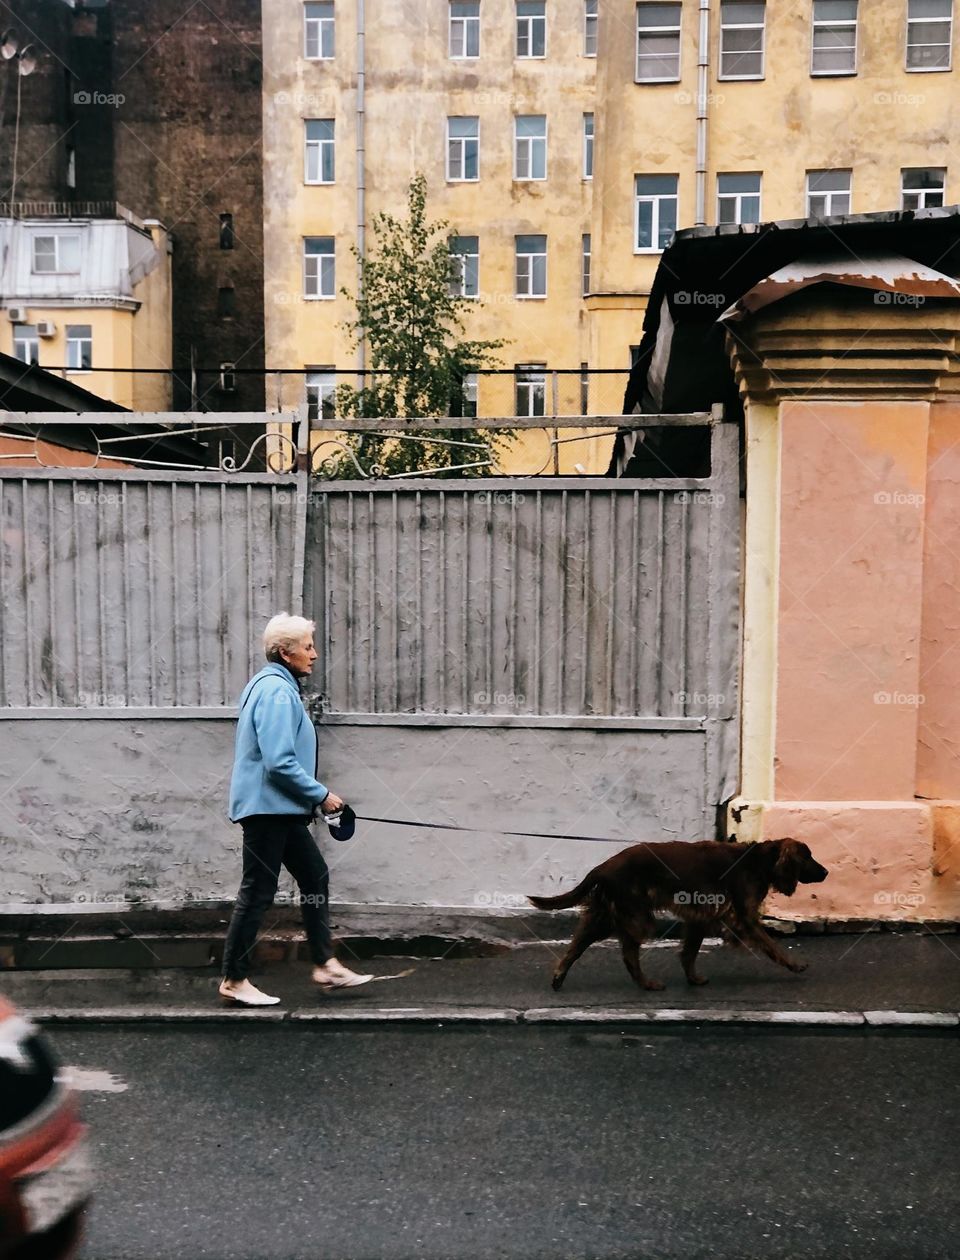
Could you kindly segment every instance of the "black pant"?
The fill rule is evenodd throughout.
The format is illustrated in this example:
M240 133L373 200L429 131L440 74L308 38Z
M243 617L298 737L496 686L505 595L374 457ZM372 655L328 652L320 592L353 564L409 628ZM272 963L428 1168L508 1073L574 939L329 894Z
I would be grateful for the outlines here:
M320 966L333 957L328 912L328 869L308 826L309 817L300 815L256 815L243 819L243 869L240 887L228 930L223 955L223 976L230 980L242 980L248 976L252 953L263 916L272 904L277 890L281 863L293 876L299 888L302 917L312 958Z

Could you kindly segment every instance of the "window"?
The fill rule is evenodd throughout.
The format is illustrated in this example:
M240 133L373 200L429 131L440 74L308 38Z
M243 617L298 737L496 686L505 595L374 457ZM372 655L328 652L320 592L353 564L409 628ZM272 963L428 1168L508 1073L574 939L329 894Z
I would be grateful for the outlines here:
M14 326L13 352L15 358L28 365L39 365L39 340L38 329L36 325L19 324Z
M334 182L335 170L334 119L307 119L305 123L305 168L304 181L309 184L330 184Z
M591 253L591 235L588 233L582 235L582 256L581 279L581 295L586 296L590 291Z
M545 115L523 115L515 117L514 163L514 179L519 180L545 180L547 173L547 121Z
M332 368L315 368L308 371L305 377L305 387L308 421L331 420L336 417L336 377Z
M335 52L335 30L334 3L330 2L309 2L304 4L304 57L313 60L326 60L333 59Z
M594 113L584 113L583 118L583 179L592 179L593 175L594 143Z
M680 79L681 7L679 3L659 4L639 3L637 7L637 45L636 82L661 82L676 81Z
M66 175L65 180L67 187L73 190L76 188L76 152L74 146L66 145Z
M851 171L847 169L836 170L812 170L807 172L807 217L821 218L833 215L849 214L851 203Z
M590 392L589 387L590 383L589 368L588 362L581 361L579 382L580 386L580 414L586 417L589 413Z
M458 2L451 0L449 12L449 54L451 58L461 59L478 58L480 54L480 2Z
M58 234L56 235L38 235L33 238L33 273L38 274L77 274L80 269L80 234Z
M852 74L856 72L857 49L857 0L814 0L811 57L811 75L833 75Z
M232 213L223 212L219 216L220 229L219 236L219 246L221 250L232 250L235 246L235 238L233 218Z
M635 252L659 252L665 248L676 229L678 208L678 175L636 175L635 180Z
M304 241L304 296L308 298L318 298L331 299L335 297L335 246L333 237L306 237Z
M901 210L913 210L944 206L946 172L945 168L904 168L901 173Z
M533 364L517 365L515 372L515 388L516 398L515 415L532 417L545 416L545 365Z
M717 224L743 224L760 222L760 205L761 175L757 173L731 173L718 175Z
M545 235L520 235L515 238L515 278L516 282L515 293L518 298L546 298L547 284L547 239Z
M479 177L479 117L449 117L447 121L447 181L476 181Z
M223 392L228 393L232 393L236 392L236 370L234 362L224 362L220 364L219 373L219 389Z
M584 0L584 32L583 55L587 57L597 57L598 32L598 0Z
M758 79L764 76L764 38L765 4L749 2L745 0L721 0L720 58L719 79Z
M477 297L479 293L479 238L475 236L452 236L449 245L451 264L449 291L451 296Z
M546 54L546 10L545 0L517 0L516 9L516 57L521 58L543 58Z
M236 312L236 299L235 288L233 284L227 284L218 288L218 294L217 313L219 317L226 318L232 318Z
M952 20L952 0L908 0L908 12L906 46L906 69L920 71L949 70L951 66Z

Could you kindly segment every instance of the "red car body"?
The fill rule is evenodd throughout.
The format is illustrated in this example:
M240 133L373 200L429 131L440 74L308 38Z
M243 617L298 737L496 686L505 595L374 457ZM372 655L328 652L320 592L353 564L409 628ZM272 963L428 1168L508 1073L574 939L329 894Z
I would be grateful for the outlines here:
M85 1127L79 1122L74 1095L57 1074L57 1064L39 1030L0 997L0 1260L67 1260L79 1247L84 1213L90 1197L92 1181Z

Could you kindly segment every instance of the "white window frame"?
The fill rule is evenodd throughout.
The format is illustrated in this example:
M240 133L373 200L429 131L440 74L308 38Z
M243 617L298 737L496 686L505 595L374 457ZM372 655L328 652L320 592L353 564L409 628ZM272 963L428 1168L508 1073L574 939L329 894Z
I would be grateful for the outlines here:
M331 185L335 183L336 175L335 119L304 119L304 183L308 185ZM330 124L332 134L327 138L309 139L309 125L313 122ZM310 179L310 161L312 152L316 154L316 167L319 177ZM324 158L329 151L331 174L329 179L323 178Z
M320 3L329 11L329 16L313 17L309 16L310 3L305 3L303 7L303 59L314 61L326 61L333 60L335 56L335 3L324 3L324 0L313 0L313 2ZM311 35L316 39L317 54L310 53ZM329 40L329 50L325 52L323 47ZM311 31L315 26L316 30Z
M933 73L951 71L954 35L954 2L950 0L948 17L922 17L910 18L910 0L906 1L906 24L904 66L907 73ZM942 66L910 66L909 61L911 47L922 47L943 46L937 45L911 43L911 27L943 22L949 23L949 36L947 44L947 64Z
M676 180L676 190L673 194L639 193L636 186L640 175L634 176L634 214L633 233L634 253L642 255L662 254L666 247L658 244L660 233L660 213L661 203L672 201L675 207L675 232L679 227L679 174L670 173L670 177ZM654 243L650 247L638 245L639 236L640 204L650 202L653 207L651 236ZM650 175L655 173L647 172L645 174Z
M544 300L548 295L548 237L542 233L523 233L515 236L515 297L519 300ZM521 252L519 242L523 237L541 237L544 241L543 250ZM535 260L543 258L543 292L534 292L536 276ZM525 275L521 276L521 260L526 260L524 269Z
M336 299L336 251L335 236L311 236L302 238L303 264L303 296L306 301L330 301ZM307 253L307 242L312 240L331 241L333 248L329 251ZM324 292L324 278L330 279L330 292ZM329 268L324 268L323 261L329 258L331 262ZM315 284L316 292L309 292L311 283Z
M524 363L515 365L515 417L540 417L546 415L546 381L547 365L540 363ZM526 393L525 410L520 407L521 389ZM535 405L538 387L541 410L537 410Z
M76 275L80 273L81 267L81 237L79 233L50 232L38 232L32 236L32 274L39 275ZM50 268L37 268L37 245L42 240L50 240L54 242L53 256L54 266ZM76 267L68 267L64 265L62 258L64 242L68 240L76 241Z
M71 374L83 374L92 370L92 344L92 325L66 325L66 371ZM87 365L83 366L83 349L86 345L89 361ZM87 329L86 335L77 335L79 329ZM78 359L76 363L72 362L74 357Z
M900 184L900 210L918 210L943 207L946 203L946 182L947 172L945 167L926 167L922 168L902 168ZM905 188L905 178L908 174L922 170L940 171L942 175L942 182L939 188L930 187L926 188ZM938 195L940 199L936 205L927 205L927 198L928 194ZM905 201L908 196L917 200L917 205L907 207Z
M806 193L805 204L805 218L823 218L851 213L852 201L852 170L848 168L822 168L806 171L805 188ZM829 189L812 191L810 186L811 176L828 174L847 175L846 188ZM816 214L811 207L811 197L826 198L826 206L823 214ZM833 198L844 197L848 200L846 209L833 209Z
M37 324L14 324L13 329L13 357L28 366L33 365L39 366L39 353L40 341ZM22 353L23 347L27 347L26 354Z
M590 292L592 251L591 233L583 233L581 239L581 297L585 297Z
M336 401L337 379L333 368L329 366L311 366L306 369L304 379L304 392L307 405L309 422L322 422L336 419ZM324 404L329 401L330 405L330 413L324 416Z
M446 118L446 182L478 182L480 177L480 116L453 115ZM450 123L456 119L472 119L476 124L475 134L470 136L450 136ZM473 178L466 175L467 163L465 146L469 141L476 144L476 174ZM463 173L459 175L453 175L453 145L457 146L458 159L460 168Z
M758 223L762 222L762 172L717 172L716 221L717 225L730 224ZM720 182L724 175L748 175L757 177L757 192L727 192L721 193ZM756 198L758 203L758 212L756 220L744 221L743 216L743 198ZM735 202L735 218L731 220L721 218L721 202Z
M546 60L548 49L548 39L546 9L546 0L515 0L515 58L521 60ZM531 51L524 53L520 51L522 24L526 27L525 35L529 48L533 48L535 42L534 38L535 24L542 24L543 48L543 53L535 53ZM543 13L527 15L521 15L519 11L519 3L539 4Z
M546 115L514 115L514 152L513 179L518 182L545 182L548 175L548 121ZM518 135L518 124L521 118L536 118L544 120L542 134L522 137ZM533 174L535 167L534 160L538 147L542 148L542 175ZM521 175L521 153L525 153L528 174Z
M479 300L479 235L457 235L450 237L449 253L451 264L451 272L449 290L450 296L458 296L471 300ZM467 276L468 272L462 262L467 259L474 259L475 292L468 292ZM471 240L476 242L476 250L457 249L453 247L453 241Z
M448 11L448 57L454 60L477 60L480 55L481 30L480 23L480 4L476 3L476 13L468 15L454 15L454 8L460 0L449 0ZM476 52L469 52L471 33L475 36ZM455 51L455 30L463 49L459 52ZM466 4L471 0L461 0Z
M810 57L810 76L815 77L839 77L856 75L858 70L859 42L859 0L856 5L856 13L854 19L817 19L816 14L818 0L812 0L812 19ZM852 27L853 31L853 43L852 48L853 56L852 65L846 69L817 69L815 64L817 51L840 51L840 48L828 50L815 48L817 31L845 29Z
M583 135L583 157L582 176L583 180L593 180L595 129L595 113L586 111L583 115L582 131Z
M584 0L583 52L582 56L590 58L596 58L597 54L599 26L598 0Z
M638 84L654 84L680 81L682 70L682 4L675 0L663 0L675 7L677 15L676 25L640 28L640 16L642 11L646 6L642 3L636 4L636 28L634 70L634 81ZM640 77L640 49L641 29L647 34L664 35L668 34L676 36L677 50L676 48L677 68L676 75ZM658 58L662 55L656 54Z
M722 0L721 5L718 62L718 81L757 81L765 79L766 30L767 19L766 4L763 5L764 9L763 21L759 24L755 22L724 22L723 17L724 4L736 4L736 0ZM757 29L761 30L760 61L760 72L755 74L729 74L723 72L724 42L724 33L730 30ZM737 50L728 53L729 56L745 55ZM760 3L760 0L748 0L748 2Z

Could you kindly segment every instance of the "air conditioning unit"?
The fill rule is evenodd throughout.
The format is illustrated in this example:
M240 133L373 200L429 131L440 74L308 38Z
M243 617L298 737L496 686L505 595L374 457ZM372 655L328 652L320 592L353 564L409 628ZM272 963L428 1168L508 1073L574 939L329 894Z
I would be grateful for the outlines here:
M15 306L7 307L7 316L10 322L19 324L27 322L27 317L28 313L26 308Z
M37 325L37 331L40 338L51 338L55 336L56 332L56 324L51 321L40 321Z

